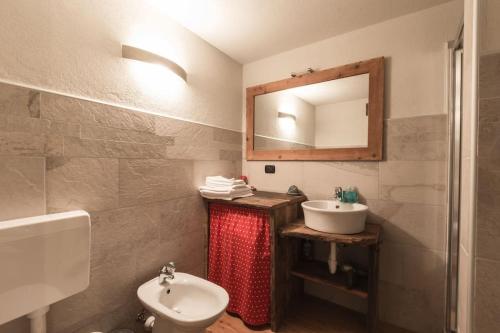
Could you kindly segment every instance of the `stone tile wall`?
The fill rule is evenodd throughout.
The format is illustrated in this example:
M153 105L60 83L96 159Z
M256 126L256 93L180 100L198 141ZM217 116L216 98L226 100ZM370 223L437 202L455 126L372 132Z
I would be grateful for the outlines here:
M113 328L133 326L136 313L141 309L136 296L136 287L155 276L162 263L175 260L179 270L204 275L205 231L206 211L196 189L207 175L239 176L241 172L241 133L153 115L107 105L9 85L0 84L0 220L79 209L90 211L92 226L91 282L89 288L83 292L53 305L48 315L48 328L51 333L106 331ZM29 331L27 320L19 319L0 327L2 333L23 333Z
M300 187L310 199L331 199L335 186L357 185L362 199L370 208L369 220L382 224L384 229L380 268L380 320L417 332L428 333L441 333L444 326L445 300L446 241L447 217L448 119L445 114L405 118L389 119L385 120L385 160L380 162L267 162L249 161L244 163L244 172L248 174L250 183L263 190L285 191L291 183ZM316 295L345 303L355 308L360 308L357 304L336 293L330 293L321 287ZM264 164L276 164L276 174L264 174ZM315 291L312 285L308 290Z
M500 224L500 85L500 53L480 56L479 73L479 97L477 189L476 234L475 245L476 249L475 258L474 313L473 324L475 333L495 332L500 330Z

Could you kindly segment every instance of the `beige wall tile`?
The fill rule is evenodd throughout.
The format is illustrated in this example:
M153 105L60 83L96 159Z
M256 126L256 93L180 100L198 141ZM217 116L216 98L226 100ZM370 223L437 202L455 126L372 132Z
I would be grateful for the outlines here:
M89 211L95 211L118 208L118 161L114 159L100 158L102 159L90 158L47 158L47 210L50 212L58 212L76 209L81 209Z
M444 316L444 297L437 297L437 295L430 295L423 291L407 288L384 282L379 282L379 288L380 300L379 304L380 318L382 321L389 322L400 327L403 327L417 333L441 333L443 328ZM434 313L433 307L442 309Z
M500 195L500 156L494 156L494 155L490 157L492 158L484 159L479 158L477 161L477 185L481 192L480 195L496 194ZM500 152L497 154L500 155Z
M0 116L0 131L9 132L26 132L39 135L42 134L47 134L80 137L80 124L54 122L44 119L27 117L13 116Z
M81 134L81 139L87 139L102 140L115 141L139 143L152 144L158 144L173 145L175 140L173 136L159 136L152 133L133 130L117 129L99 126L87 125L82 125Z
M400 141L396 138L389 138L387 144L386 149L387 155L386 153L387 160L421 161L445 161L447 157L448 149L447 143L443 141L406 142Z
M166 117L155 117L155 134L162 136L174 136L176 144L181 145L197 145L208 146L213 141L215 128L209 126L188 122Z
M240 161L242 158L242 151L240 150L220 150L219 153L219 159L224 160L236 161Z
M160 237L162 241L170 241L179 238L183 238L187 235L198 232L204 229L204 225L207 225L208 217L207 212L205 208L203 199L197 193L196 195L189 197L171 200L157 205L160 220L159 225ZM204 245L204 242L201 242L200 247Z
M446 162L432 161L421 161L419 162L401 161L380 162L380 198L400 202L431 204L436 204L440 205L446 203L446 191L447 177Z
M11 156L15 155L30 156L59 156L63 154L63 137L61 136L46 134L34 134L27 132L12 132L0 131L0 155L6 155Z
M366 199L378 199L378 163L374 162L304 162L303 172L304 184L302 189L310 199L331 199L334 193L335 187L340 186L344 187L350 185L356 186L360 195L362 201Z
M482 258L496 260L500 261L500 209L497 205L493 206L490 203L479 201L477 205L476 236L476 256ZM500 200L500 191L496 194L489 194L494 199L491 201L498 203Z
M104 332L109 332L117 327L124 328L130 328L134 330L134 332L141 332L143 328L143 324L136 321L135 319L138 313L141 311L142 307L138 300L134 300L114 310L93 318L86 319L82 327L81 323L75 325L75 329L69 327L68 331L75 333Z
M498 331L500 314L500 262L482 259L476 259L475 291L474 310L475 317L474 324L474 333L488 333Z
M137 300L136 291L138 286L156 275L161 265L171 260L177 261L179 270L203 276L205 268L205 229L207 216L203 202L196 190L197 182L203 180L205 176L221 174L230 177L238 177L241 173L241 133L176 120L171 136L154 133L155 119L173 120L72 98L43 93L40 119L39 95L33 95L29 106L30 91L22 88L5 91L0 83L0 156L0 184L2 188L16 187L16 191L8 192L7 198L0 197L4 218L22 217L14 215L22 211L22 216L53 212L75 209L84 209L91 212L92 229L91 283L87 290L52 306L48 317L50 333L86 332L93 329L107 331L124 322L127 327L134 326L133 317L141 307ZM24 319L0 326L1 333L25 333L28 322ZM178 149L178 155L191 160L165 160L167 147ZM127 207L119 208L119 203ZM137 157L146 159L128 159Z
M484 99L479 100L479 123L483 122L488 123L492 122L496 123L500 122L500 96L496 98ZM483 133L479 133L480 136Z
M394 202L393 201L373 200L368 200L368 205L371 213L377 217L375 220L382 221L383 227L384 239L393 243L411 245L441 251L445 251L445 247L447 234L447 226L446 222L447 208L444 206Z
M78 138L68 137L64 137L64 155L70 157L101 157L124 158L166 158L166 145L134 143L128 142L109 141L99 140L83 140Z
M0 221L4 220L45 214L45 181L44 177L45 169L45 162L44 158L32 157L34 158L25 157L1 157L0 161Z
M479 64L479 98L489 98L500 97L500 53L496 53L492 54L486 55L480 57Z
M0 83L0 115L6 115L39 118L40 116L40 93L36 91L25 88L15 86L2 83Z
M152 160L154 159L142 160L131 159L129 160L120 160L120 165L119 200L122 207L167 200L175 198L190 196L196 194L196 189L193 183L193 162L181 160Z
M479 126L478 133L478 154L480 158L487 159L492 159L496 158L500 160L500 98L493 98L495 99L481 100L480 102L478 126Z
M92 259L91 263L92 271L104 265L113 260L113 257L119 253L133 253L136 248L138 248L138 244L142 244L141 247L159 240L160 213L159 206L154 204L149 205L137 206L91 213L92 229ZM158 253L151 252L150 256L156 258Z
M447 144L448 120L446 115L435 115L431 116L427 116L408 118L392 119L386 120L386 159L391 160L425 161L442 160L446 160L448 147Z
M240 145L241 147L243 136L241 132L240 132L217 128L214 128L213 133L213 140L218 142L222 142Z
M183 238L170 239L168 235L162 235L160 245L161 260L164 262L174 261L176 264L176 268L180 271L193 270L197 267L203 267L204 263L204 255L205 233L206 232L199 230L186 234Z
M154 116L150 114L129 110L95 102L69 97L47 93L42 93L41 102L41 118L62 122L84 123L114 128L129 129L154 133Z
M208 147L192 145L179 145L177 144L173 146L168 146L166 150L166 154L168 159L177 159L194 160L198 160L215 161L220 159L220 149L216 147Z
M424 291L440 291L435 289L437 284L444 281L445 277L445 262L446 260L444 252L437 251L411 246L385 242L382 247L380 253L380 280L384 281L407 288Z

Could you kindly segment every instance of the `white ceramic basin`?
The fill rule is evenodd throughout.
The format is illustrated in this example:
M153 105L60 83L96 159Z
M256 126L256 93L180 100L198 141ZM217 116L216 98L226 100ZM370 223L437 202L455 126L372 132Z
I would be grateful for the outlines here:
M304 210L305 225L310 228L316 230L329 233L346 234L353 234L362 232L365 227L365 222L368 210L367 206L357 203L339 203L338 201L328 200L315 200L304 202L301 204Z
M229 295L223 288L209 281L184 273L176 272L174 280L170 280L165 284L160 285L157 277L145 283L138 288L137 294L143 306L156 315L153 331L154 333L175 332L202 332L219 318L225 310L229 301Z

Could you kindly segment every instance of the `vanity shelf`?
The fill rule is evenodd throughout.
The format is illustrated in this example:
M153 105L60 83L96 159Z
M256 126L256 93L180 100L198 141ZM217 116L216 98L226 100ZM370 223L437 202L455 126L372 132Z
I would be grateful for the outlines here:
M291 269L290 274L293 276L332 287L360 298L367 299L368 297L368 282L366 278L359 281L357 286L350 289L346 286L346 274L342 272L337 271L334 275L330 274L327 263L316 261L300 261L296 266Z
M380 232L381 228L379 224L367 223L364 231L360 233L351 235L335 234L327 233L314 230L309 228L303 223L290 223L283 227L280 231L281 236L286 237L294 237L313 240L329 242L333 242L340 244L363 246L370 246L379 243L380 237Z

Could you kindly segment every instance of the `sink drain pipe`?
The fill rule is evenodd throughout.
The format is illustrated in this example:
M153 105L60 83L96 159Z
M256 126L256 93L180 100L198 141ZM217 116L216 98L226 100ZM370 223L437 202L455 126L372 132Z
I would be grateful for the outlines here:
M337 246L335 242L331 242L330 245L330 252L329 256L328 261L329 270L331 274L335 274L337 269Z

